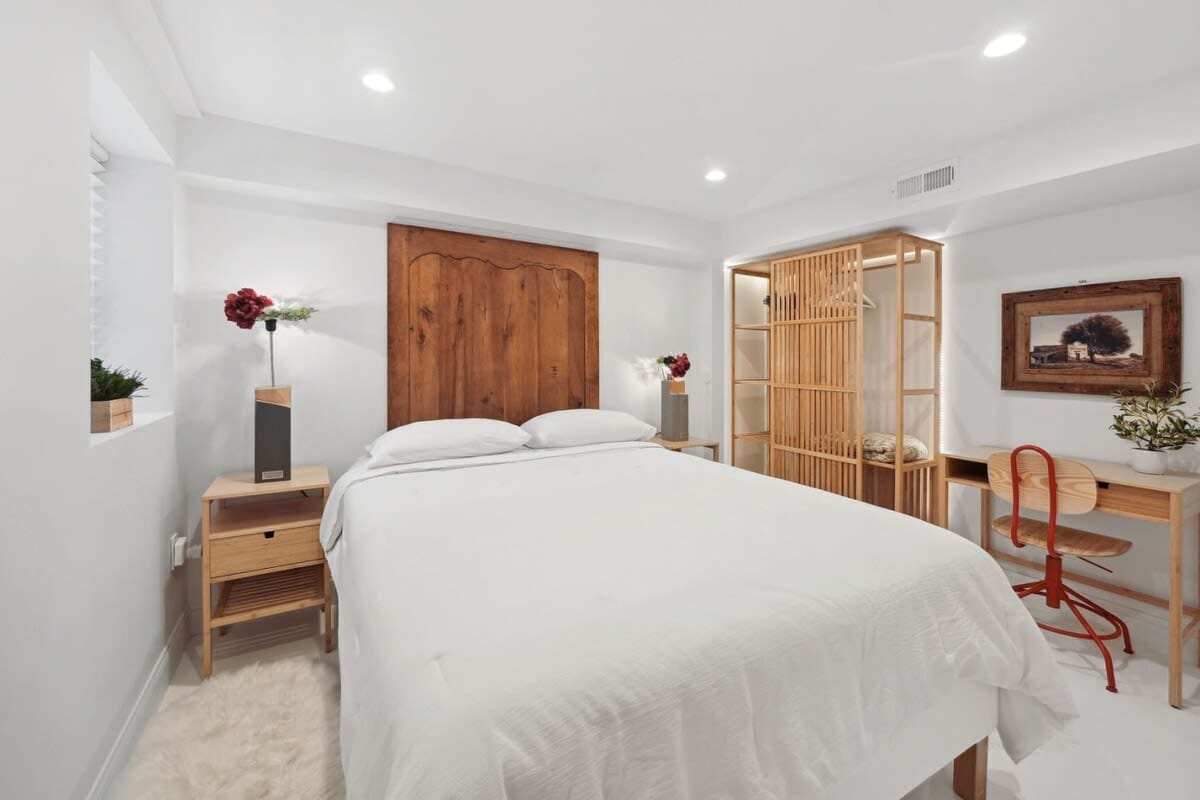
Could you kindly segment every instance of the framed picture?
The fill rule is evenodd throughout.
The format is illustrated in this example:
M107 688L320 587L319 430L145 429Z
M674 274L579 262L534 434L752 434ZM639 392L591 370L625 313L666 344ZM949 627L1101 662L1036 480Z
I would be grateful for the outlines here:
M1181 278L1164 278L1126 281L1003 294L1001 389L1012 390L1101 394L1141 389L1148 380L1177 384L1181 379Z

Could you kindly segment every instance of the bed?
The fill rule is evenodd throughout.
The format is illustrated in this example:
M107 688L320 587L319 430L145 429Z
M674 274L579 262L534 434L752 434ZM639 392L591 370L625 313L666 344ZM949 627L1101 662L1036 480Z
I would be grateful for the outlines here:
M810 488L629 441L503 453L372 468L361 460L335 483L320 531L337 590L342 694L342 756L349 797L496 800L630 800L646 798L812 798L816 800L895 799L953 760L956 793L977 800L985 794L987 736L996 731L1014 759L1032 752L1074 712L1047 644L994 561L966 541L919 520ZM519 424L548 410L599 407L597 254L392 224L389 228L388 428L420 420L483 417Z
M820 491L670 452L648 443L618 443L349 470L333 490L321 532L339 594L339 642L343 677L342 750L349 797L545 799L557 798L897 798L995 727L1014 759L1033 751L1073 712L1047 644L993 561L969 543L927 523Z

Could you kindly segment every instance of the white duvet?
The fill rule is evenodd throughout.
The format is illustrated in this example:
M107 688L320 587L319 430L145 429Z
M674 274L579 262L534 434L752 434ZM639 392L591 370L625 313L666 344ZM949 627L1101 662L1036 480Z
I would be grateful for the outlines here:
M960 679L998 686L1000 736L1018 760L1038 746L1075 712L1046 642L995 563L977 547L938 527L836 496L636 442L509 454L346 473L333 490L321 530L339 593L343 763L349 797L436 800L631 800L635 798L803 798L817 794Z

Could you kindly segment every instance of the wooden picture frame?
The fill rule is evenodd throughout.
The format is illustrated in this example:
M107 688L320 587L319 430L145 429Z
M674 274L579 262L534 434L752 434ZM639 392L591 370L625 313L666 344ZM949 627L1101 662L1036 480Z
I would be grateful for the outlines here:
M1001 389L1012 390L1109 395L1119 391L1140 391L1148 380L1171 384L1181 382L1182 323L1181 279L1177 277L1092 284L1004 294L1002 298L1002 340Z

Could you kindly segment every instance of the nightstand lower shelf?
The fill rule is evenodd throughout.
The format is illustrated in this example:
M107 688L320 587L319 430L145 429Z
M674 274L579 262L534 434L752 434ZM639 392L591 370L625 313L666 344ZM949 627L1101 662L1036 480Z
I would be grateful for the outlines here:
M219 627L303 609L321 606L325 603L324 564L231 580L222 585L220 598L211 621L212 627Z

